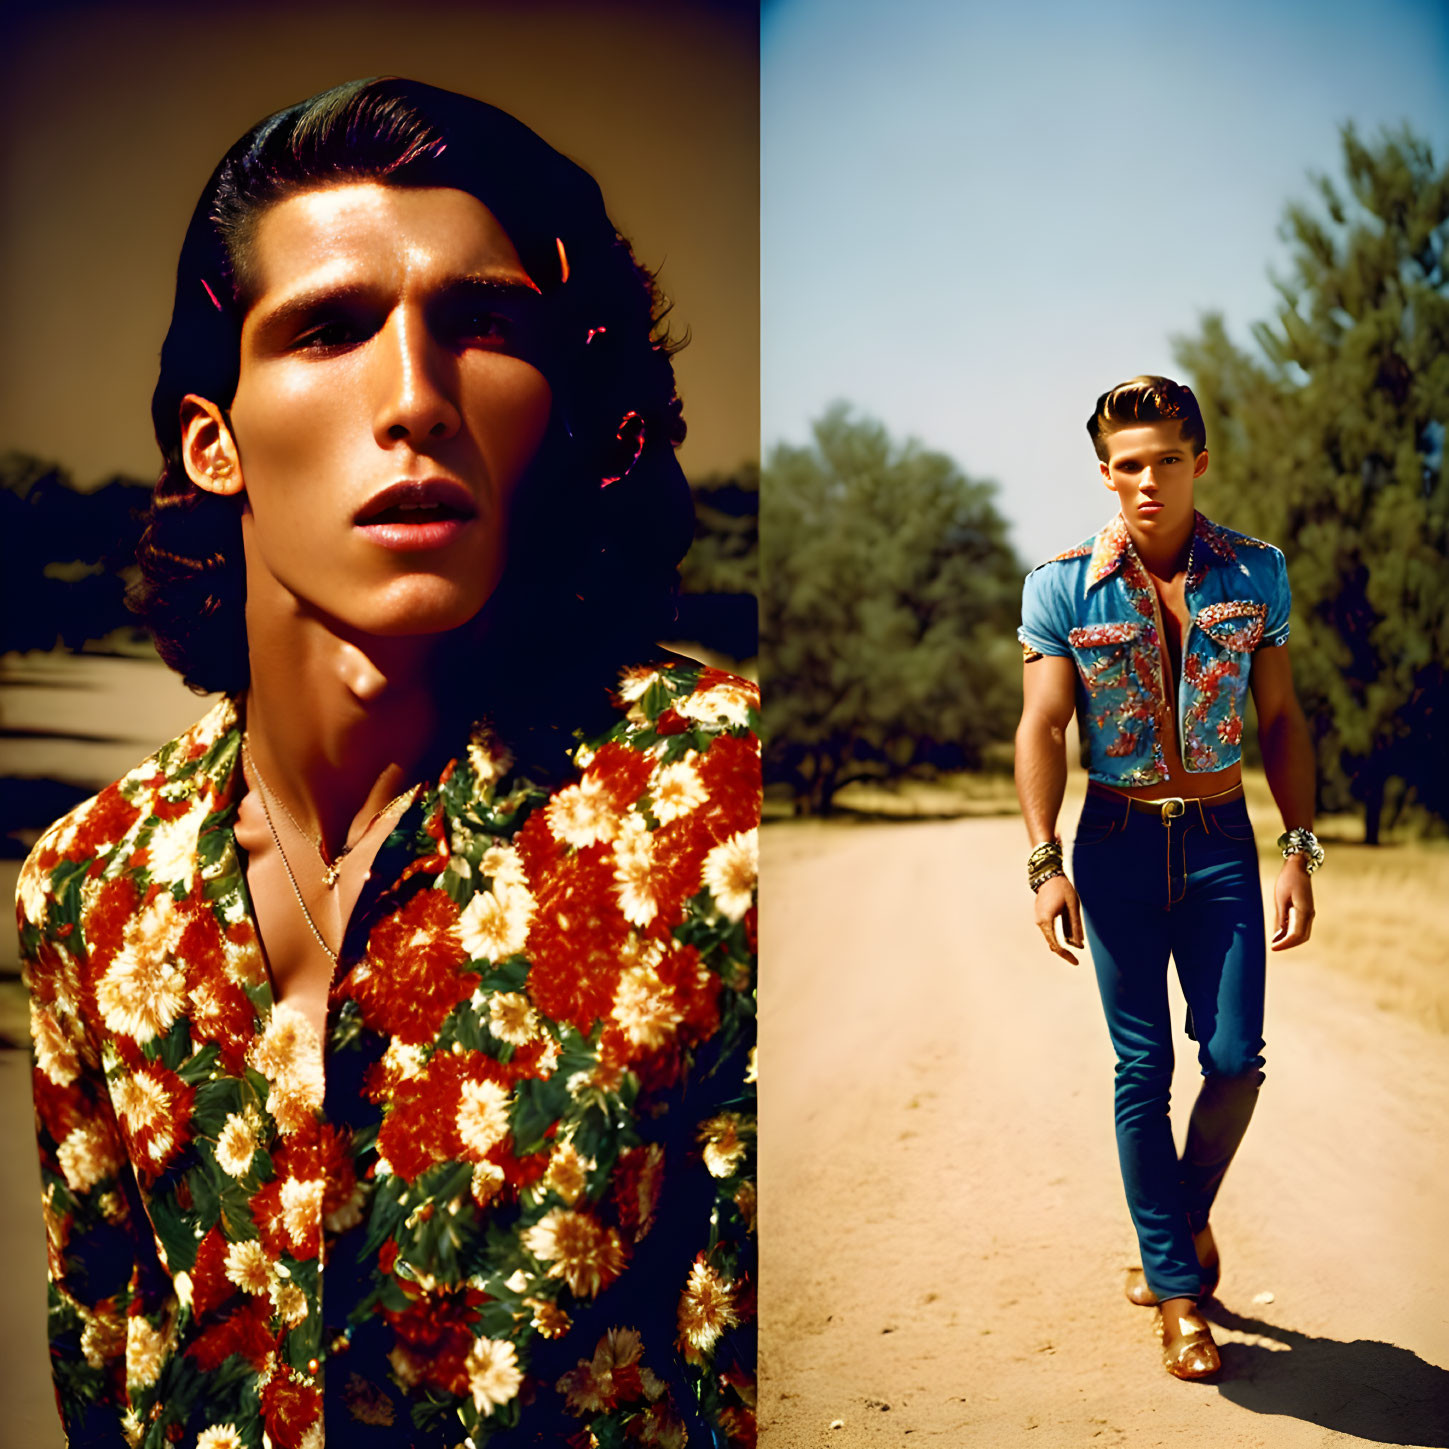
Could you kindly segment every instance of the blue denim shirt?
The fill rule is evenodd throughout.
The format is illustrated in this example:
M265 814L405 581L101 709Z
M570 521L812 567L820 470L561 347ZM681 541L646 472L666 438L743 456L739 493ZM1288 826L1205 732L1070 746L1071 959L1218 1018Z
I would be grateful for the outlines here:
M1024 584L1020 639L1027 658L1050 655L1074 658L1078 670L1077 711L1091 779L1117 787L1149 786L1169 778L1164 753L1167 674L1157 594L1119 514L1103 530L1030 572ZM1177 707L1177 731L1184 767L1193 773L1221 770L1239 761L1244 707L1254 649L1285 644L1289 634L1290 591L1283 554L1271 545L1217 525L1198 512L1185 583L1188 622L1184 633Z

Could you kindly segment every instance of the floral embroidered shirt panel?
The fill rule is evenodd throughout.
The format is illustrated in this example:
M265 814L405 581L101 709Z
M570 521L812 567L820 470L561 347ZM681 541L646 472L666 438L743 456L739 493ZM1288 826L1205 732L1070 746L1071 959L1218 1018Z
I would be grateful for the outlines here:
M1168 689L1159 600L1119 513L1103 530L1030 572L1025 581L1019 637L1027 658L1043 655L1070 657L1077 665L1077 712L1091 778L1119 788L1149 785L1168 779L1163 726ZM1176 720L1184 767L1191 772L1219 771L1240 760L1243 718L1253 650L1285 644L1289 635L1290 592L1283 554L1271 545L1214 523L1197 513L1184 588L1188 617L1183 636Z
M299 1011L274 1001L232 828L242 789L239 716L231 700L46 833L22 869L16 905L32 1016L35 1103L48 1245L50 1337L58 1403L71 1445L196 1445L200 1449L544 1443L753 1443L755 1254L753 976L760 771L755 687L719 671L673 663L625 671L614 726L573 749L573 778L551 791L524 778L485 726L412 805L384 844L351 923L330 997L325 1052Z

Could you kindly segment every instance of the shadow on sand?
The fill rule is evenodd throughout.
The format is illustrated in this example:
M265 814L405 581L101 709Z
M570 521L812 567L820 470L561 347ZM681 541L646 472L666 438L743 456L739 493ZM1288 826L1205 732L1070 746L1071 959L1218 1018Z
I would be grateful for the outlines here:
M1341 1433L1388 1445L1449 1447L1449 1372L1429 1363L1408 1350L1383 1342L1363 1340L1344 1342L1314 1336L1233 1312L1214 1299L1204 1306L1204 1316L1217 1327L1263 1338L1267 1343L1220 1343L1223 1371L1216 1384L1220 1395L1254 1413L1292 1417Z

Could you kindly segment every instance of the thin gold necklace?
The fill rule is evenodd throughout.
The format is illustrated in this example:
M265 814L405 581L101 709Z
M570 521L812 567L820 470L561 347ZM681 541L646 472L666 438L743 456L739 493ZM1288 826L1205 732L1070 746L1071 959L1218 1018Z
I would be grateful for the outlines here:
M416 783L400 792L373 814L364 829L355 840L344 845L334 858L329 860L320 835L314 838L299 822L279 795L267 785L249 749L249 736L244 733L242 745L248 765L267 794L271 796L293 826L314 848L323 866L323 883L329 891L336 886L343 860L357 847L381 818L414 794L419 787Z
M241 744L242 758L249 772L255 776L264 817L298 904L315 939L335 967L339 965L339 956L327 943L309 909L282 844L269 807L270 790L257 766L248 746L248 737L244 733ZM416 784L397 796L373 816L363 833L337 857L338 865L344 855L363 839L381 817L418 788ZM278 797L277 802L302 834L306 835ZM327 880L328 889L335 883L335 871L333 879Z

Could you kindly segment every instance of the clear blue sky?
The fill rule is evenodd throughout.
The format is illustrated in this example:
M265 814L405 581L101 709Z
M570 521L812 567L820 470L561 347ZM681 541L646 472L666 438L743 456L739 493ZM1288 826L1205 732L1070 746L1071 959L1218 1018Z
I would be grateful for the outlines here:
M1439 0L1230 0L1212 5L1034 0L1009 5L963 0L764 0L762 111L764 444L806 441L811 421L838 397L956 459L972 476L995 478L1020 552L1033 562L1095 530L1114 507L1099 481L1083 423L1100 391L1135 372L1175 372L1170 338L1195 331L1204 311L1219 310L1239 343L1276 304L1268 268L1287 269L1278 227L1289 199L1312 200L1309 171L1338 172L1340 123L1351 118L1366 139L1405 120L1431 141L1441 165L1449 151L1449 8ZM1212 512L1210 472L1199 501Z

